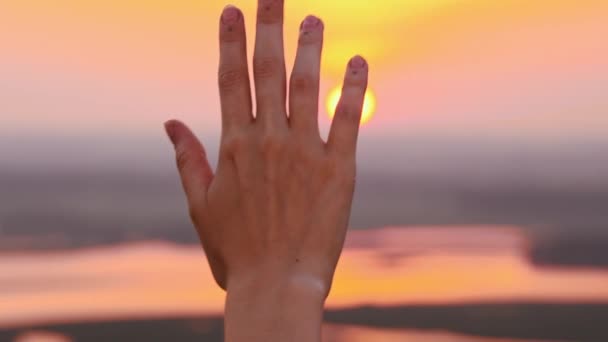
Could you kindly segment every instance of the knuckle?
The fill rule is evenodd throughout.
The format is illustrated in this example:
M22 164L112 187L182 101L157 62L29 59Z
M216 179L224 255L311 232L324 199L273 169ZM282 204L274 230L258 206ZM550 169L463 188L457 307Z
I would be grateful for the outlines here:
M271 24L280 23L283 18L283 14L284 0L260 0L258 10L257 16L259 22L266 24Z
M232 155L236 154L239 151L247 144L245 134L241 132L237 132L236 134L233 134L224 138L222 143L224 150Z
M244 41L244 35L242 30L239 25L231 25L227 26L223 26L220 30L220 42L225 43L231 43Z
M344 85L364 92L367 86L367 77L365 73L361 71L355 70L353 70L347 73L344 81Z
M336 160L332 158L327 158L320 169L321 176L323 180L327 180L334 179L338 173L338 166Z
M254 74L258 79L265 79L273 77L278 74L279 66L283 63L276 58L266 57L256 57L253 62L253 66Z
M317 167L321 163L321 159L319 157L316 153L306 146L300 145L294 149L293 153L298 161L298 165L301 165L300 169L308 171Z
M238 32L226 30L224 30L220 31L220 42L223 43L233 43L241 41L241 36Z
M245 81L247 77L247 75L245 71L239 68L224 67L220 69L218 76L218 80L219 86L221 90L231 90L237 87Z
M316 31L303 31L300 35L298 41L299 45L309 45L320 44L323 39L323 37L322 32Z
M261 141L261 149L264 155L264 156L273 158L280 155L285 146L285 139L281 135L277 134L266 133L262 136Z
M340 118L349 121L355 122L359 122L362 114L362 109L360 106L356 106L351 104L343 104L341 105L340 105L337 111L339 119Z
M184 150L178 150L176 154L176 162L178 170L183 171L185 171L188 167L188 166L191 162L192 157L190 153L188 151Z
M293 90L300 91L309 91L313 89L315 84L315 80L313 76L309 74L305 73L294 73L292 76L292 86Z
M206 161L206 155L200 151L190 148L184 148L176 150L176 162L178 170L182 173L190 172L195 171L194 169Z

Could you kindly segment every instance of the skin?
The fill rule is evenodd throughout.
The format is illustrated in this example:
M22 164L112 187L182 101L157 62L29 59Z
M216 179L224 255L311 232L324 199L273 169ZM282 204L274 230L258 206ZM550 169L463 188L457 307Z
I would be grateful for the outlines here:
M320 137L318 122L320 66L324 26L321 20L313 16L306 17L301 26L296 60L289 82L290 89L287 109L287 82L283 44L283 0L258 0L257 29L253 62L256 112L254 117L249 77L244 19L240 10L231 6L225 8L220 20L220 63L218 75L222 117L222 134L218 166L215 174L209 165L203 145L184 124L174 119L165 123L167 133L175 148L178 169L189 205L190 215L199 235L213 274L219 286L227 291L225 310L225 341L320 341L323 306L330 289L335 269L341 253L347 229L355 183L356 145L369 67L363 58L356 56L348 63L342 94L327 142Z

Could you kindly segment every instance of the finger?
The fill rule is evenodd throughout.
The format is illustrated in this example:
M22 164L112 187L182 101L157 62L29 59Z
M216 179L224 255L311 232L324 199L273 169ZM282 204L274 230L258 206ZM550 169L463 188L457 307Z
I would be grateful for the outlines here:
M204 148L192 131L182 123L176 120L171 120L165 123L165 129L169 138L173 144L175 149L177 166L181 179L184 190L190 204L199 203L200 200L205 197L208 188L213 178L213 172L208 162Z
M283 22L284 0L258 0L257 28L253 64L255 82L257 110L255 118L261 120L264 124L286 122L285 104L286 96L286 78L283 39Z
M323 24L321 20L313 16L308 16L301 25L299 43L294 66L290 82L290 101L289 120L291 127L298 131L319 135L318 122L319 91L321 56L323 41Z
M218 77L222 116L222 126L224 131L232 127L249 123L253 120L252 111L252 104L248 69L246 45L246 38L244 20L242 13L239 9L233 6L227 6L223 12L220 21L220 61Z
M336 110L327 144L330 150L340 154L350 156L355 154L359 128L368 78L368 66L366 61L360 56L355 56L349 63L346 73L341 97Z

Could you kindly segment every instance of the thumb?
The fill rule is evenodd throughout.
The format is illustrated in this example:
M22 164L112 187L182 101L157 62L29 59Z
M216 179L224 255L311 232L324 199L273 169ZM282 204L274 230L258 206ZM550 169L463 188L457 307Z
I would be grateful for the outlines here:
M198 202L205 195L210 184L213 179L213 172L208 162L205 150L203 146L191 130L181 122L176 120L170 120L165 123L165 130L175 149L177 167L180 175L182 184L187 197L191 205Z

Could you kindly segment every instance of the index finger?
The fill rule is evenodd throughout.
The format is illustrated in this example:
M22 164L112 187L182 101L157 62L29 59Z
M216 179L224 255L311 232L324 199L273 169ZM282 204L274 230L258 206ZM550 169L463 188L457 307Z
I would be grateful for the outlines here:
M222 116L222 125L224 131L234 126L237 126L252 122L253 118L252 113L252 106L248 68L246 46L246 39L244 18L241 11L235 7L230 5L225 7L220 20L220 61L219 65L218 78Z

